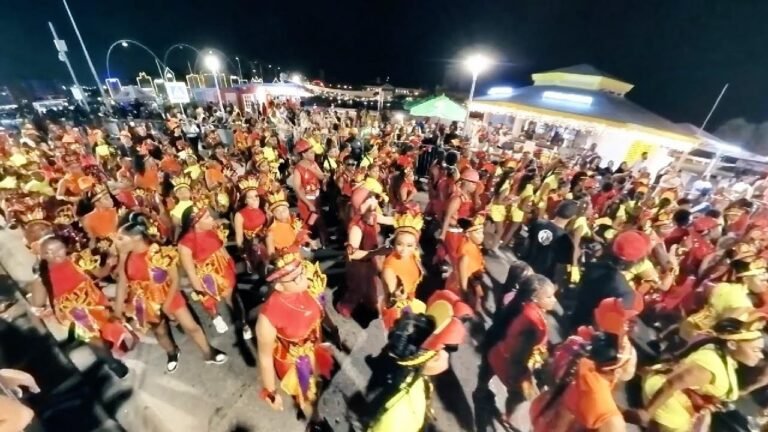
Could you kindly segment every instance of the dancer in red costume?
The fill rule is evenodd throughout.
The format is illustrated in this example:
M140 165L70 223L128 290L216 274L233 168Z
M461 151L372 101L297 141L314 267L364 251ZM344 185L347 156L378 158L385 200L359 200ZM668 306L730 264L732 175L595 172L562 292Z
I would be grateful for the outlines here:
M179 289L178 253L174 247L160 247L152 238L158 234L157 227L142 213L131 213L120 229L115 241L120 255L118 286L115 308L115 315L119 317L123 315L123 311L131 318L135 328L143 332L151 330L161 347L167 352L166 371L173 372L177 369L179 360L179 350L173 339L168 319L178 322L186 335L191 338L200 349L207 363L223 364L227 359L226 354L210 346L205 334L193 317Z
M316 404L320 390L319 376L329 379L333 361L330 346L324 343L322 337L322 322L325 316L322 303L325 280L324 275L315 273L310 280L307 276L307 267L296 253L288 253L273 260L273 271L266 279L272 284L273 290L260 312L256 326L259 364L262 386L261 397L275 410L283 410L283 402L278 390L282 390L294 399L300 411L314 423L319 420Z
M193 298L198 298L212 319L217 332L222 333L228 331L228 326L217 310L218 303L223 299L231 308L233 291L236 282L235 275L235 263L225 248L226 230L218 225L211 214L207 200L199 200L183 212L181 230L178 243L178 249L182 265L194 290Z

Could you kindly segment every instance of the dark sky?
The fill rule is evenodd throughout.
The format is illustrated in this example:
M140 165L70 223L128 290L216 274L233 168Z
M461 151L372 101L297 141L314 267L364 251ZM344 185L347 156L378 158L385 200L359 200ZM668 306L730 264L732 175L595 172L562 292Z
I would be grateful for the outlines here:
M725 82L731 85L709 128L735 116L761 121L768 120L768 2L761 0L360 0L305 1L301 0L242 1L153 0L120 1L68 0L100 76L106 77L105 57L108 46L119 38L133 38L150 47L162 59L166 48L177 42L219 48L231 58L258 60L301 71L313 79L323 72L327 81L363 84L388 76L394 85L468 87L470 78L455 62L471 47L487 47L500 63L481 78L481 88L494 84L528 85L530 73L585 62L636 85L629 98L675 121L702 122ZM31 79L69 79L65 67L56 57L47 23L51 20L70 47L71 58L81 83L94 84L61 1L57 0L0 0L0 83ZM110 61L112 75L126 81L140 70L155 71L151 57L134 46L127 49L115 48ZM186 62L195 60L191 51L175 51L168 57L171 68L186 71Z

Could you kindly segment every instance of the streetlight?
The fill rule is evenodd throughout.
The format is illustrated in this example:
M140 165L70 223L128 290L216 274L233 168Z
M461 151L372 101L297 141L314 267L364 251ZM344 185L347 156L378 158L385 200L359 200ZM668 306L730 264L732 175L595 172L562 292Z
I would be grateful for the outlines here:
M213 73L215 86L219 104L223 116L224 113L224 108L219 87L217 75L220 67L220 62L217 56L210 54L205 57L204 62L205 66Z
M163 60L163 64L168 65L167 59L171 51L176 48L181 49L187 48L193 50L196 54L195 62L195 66L201 55L201 51L197 48L191 45L184 43L176 43L167 49L164 54ZM192 66L188 63L189 71L190 75L194 73Z
M481 54L474 54L467 58L464 63L466 67L472 74L472 82L467 107L467 111L464 124L464 130L465 136L469 131L469 120L470 108L474 95L478 75L487 69L491 64L491 60L487 57Z
M243 78L242 72L241 65L239 57L235 57L235 59L237 63L238 67L239 75L240 80L244 79Z
M153 51L146 46L139 42L134 40L128 39L120 39L111 44L107 51L106 60L107 78L112 78L109 65L110 56L113 49L118 45L124 47L128 47L131 43L141 48L150 54L154 58L159 74L159 78L163 78L165 74L164 73L160 65L164 65Z

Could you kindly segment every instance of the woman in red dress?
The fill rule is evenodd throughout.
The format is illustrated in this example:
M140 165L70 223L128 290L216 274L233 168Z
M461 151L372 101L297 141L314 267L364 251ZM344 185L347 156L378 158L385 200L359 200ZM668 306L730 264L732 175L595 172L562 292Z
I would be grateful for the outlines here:
M260 201L258 192L259 182L253 175L239 179L238 184L240 195L239 210L235 213L233 221L236 243L246 263L249 274L256 271L262 275L265 263L266 251L263 245L264 231L266 223L266 214L260 207Z
M381 247L379 243L379 223L391 224L391 218L378 214L379 208L376 196L364 187L359 187L353 192L351 203L355 215L350 220L348 230L346 276L346 289L338 304L338 312L346 318L350 318L355 310L362 306L366 312L378 313L378 300L381 290L381 281L378 275L381 268L381 256L389 253L389 249Z
M99 260L87 252L70 255L64 243L58 238L50 236L43 239L39 246L41 262L40 267L41 278L48 292L48 300L57 319L70 329L70 334L82 341L88 343L99 358L105 361L109 369L122 379L128 372L128 368L121 362L113 357L110 349L117 351L122 348L129 335L118 319L112 315L108 300L86 272L97 269ZM35 304L37 308L44 304Z
M456 267L460 256L459 251L463 236L463 231L458 225L458 219L471 218L474 216L474 204L473 195L480 180L479 175L475 170L467 167L461 174L456 186L455 190L446 203L445 212L442 221L443 225L440 234L440 238L446 255L452 266Z
M179 360L179 350L173 339L169 323L169 319L179 323L185 334L192 339L202 352L206 363L223 364L227 359L226 354L210 346L205 334L193 317L179 289L178 260L178 253L174 247L162 247L153 241L152 237L157 234L157 227L142 213L131 213L128 218L128 222L120 227L116 242L120 256L117 296L115 304L115 316L122 316L124 311L127 317L131 318L135 328L143 332L151 330L156 337L158 343L167 353L166 371L173 372L177 369Z
M200 300L203 306L210 316L218 333L223 333L228 330L228 326L217 310L218 303L223 299L231 308L232 304L232 294L236 283L235 262L225 249L226 231L218 225L211 213L207 200L198 200L194 205L186 209L182 216L182 224L178 243L178 247L181 263L195 292L192 296Z
M400 170L394 177L391 183L390 192L390 201L396 212L403 213L412 210L418 209L418 205L414 200L417 190L414 183L414 176L413 169L409 167Z
M260 374L263 387L261 397L275 410L283 410L283 402L278 390L278 384L283 391L293 398L301 411L314 423L318 420L316 407L319 391L319 376L329 379L333 361L329 344L322 343L322 322L325 316L320 297L324 288L324 278L308 279L305 266L297 254L289 253L274 260L274 270L266 279L272 284L273 290L261 309L256 326Z
M504 420L514 427L523 427L525 424L515 424L512 418L516 407L526 400L530 400L539 393L534 373L544 365L548 352L548 331L546 313L553 309L557 303L554 296L555 287L551 281L543 276L535 274L520 280L514 298L498 313L483 342L485 356L480 370L478 389L474 396L489 396L488 382L493 375L498 377L507 390L506 410Z
M91 241L91 245L103 253L110 253L112 246L112 240L117 231L118 225L118 214L115 208L115 200L106 186L99 184L95 184L88 192L87 197L94 209L83 217L81 221L82 226L88 235Z

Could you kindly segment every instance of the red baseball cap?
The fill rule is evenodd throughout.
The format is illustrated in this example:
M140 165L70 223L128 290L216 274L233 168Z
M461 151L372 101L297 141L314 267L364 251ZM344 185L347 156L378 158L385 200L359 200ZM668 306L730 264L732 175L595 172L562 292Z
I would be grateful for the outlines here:
M631 262L638 261L646 257L650 251L651 247L651 242L649 237L640 231L634 230L629 230L617 234L613 242L612 251L615 256L623 260Z
M310 143L307 140L301 139L296 142L294 146L294 150L297 154L301 154L309 150L311 147Z

